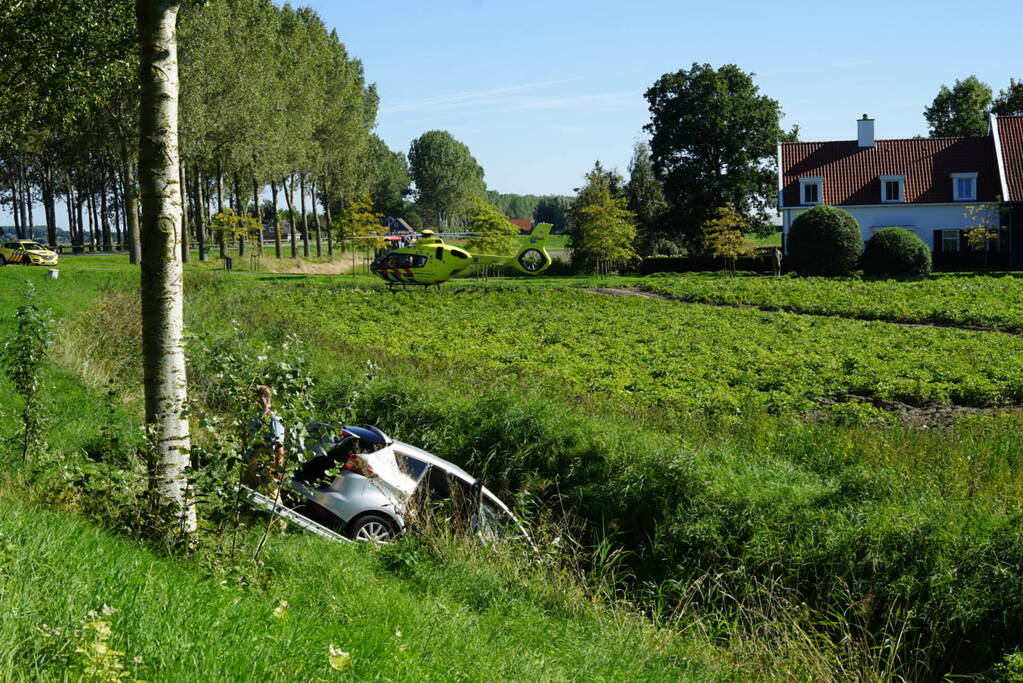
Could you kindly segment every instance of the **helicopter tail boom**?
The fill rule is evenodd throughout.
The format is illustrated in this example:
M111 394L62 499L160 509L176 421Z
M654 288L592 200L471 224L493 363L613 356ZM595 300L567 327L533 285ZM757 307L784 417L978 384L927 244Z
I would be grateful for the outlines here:
M480 264L488 264L509 265L526 274L536 274L547 268L553 262L545 249L545 242L550 233L552 225L548 223L540 223L535 226L532 232L528 235L525 243L516 255L510 257L484 254L472 254L472 262Z
M511 261L511 265L521 272L528 274L537 274L551 265L552 260L545 248L545 242L550 233L553 226L549 223L538 223L529 235L526 244Z

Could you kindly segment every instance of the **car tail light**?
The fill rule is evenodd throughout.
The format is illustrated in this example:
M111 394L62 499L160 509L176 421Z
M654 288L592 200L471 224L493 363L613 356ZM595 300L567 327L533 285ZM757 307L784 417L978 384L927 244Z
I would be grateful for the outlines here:
M342 465L342 469L356 473L368 477L373 475L374 471L363 458L356 454L354 454L347 457Z

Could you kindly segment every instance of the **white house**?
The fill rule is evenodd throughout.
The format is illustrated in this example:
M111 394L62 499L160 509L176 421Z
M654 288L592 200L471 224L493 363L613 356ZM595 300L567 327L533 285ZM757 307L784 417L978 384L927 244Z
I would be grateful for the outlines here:
M877 140L874 134L874 121L865 115L857 123L857 139L843 141L780 143L778 147L779 205L785 237L796 216L810 207L821 203L839 206L851 213L859 224L864 241L879 229L896 226L914 232L938 254L961 251L963 232L977 224L977 214L987 215L997 226L999 202L1008 195L998 136L998 121L992 117L990 134L982 137L921 138Z

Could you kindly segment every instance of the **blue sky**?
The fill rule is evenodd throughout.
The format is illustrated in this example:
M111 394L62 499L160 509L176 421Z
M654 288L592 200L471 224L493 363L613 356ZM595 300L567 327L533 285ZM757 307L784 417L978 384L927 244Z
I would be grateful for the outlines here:
M753 74L761 92L779 101L785 113L784 127L799 124L803 140L855 139L855 120L866 112L874 118L877 138L909 137L928 132L922 113L941 86L974 74L998 91L1013 77L1023 79L1019 28L1023 23L1023 2L1002 0L975 5L958 0L766 3L738 0L617 2L454 0L435 2L345 2L314 0L311 5L364 65L368 80L377 84L381 98L377 132L392 149L406 152L412 140L430 129L446 130L467 145L485 170L487 187L503 192L570 195L596 160L625 174L632 149L649 117L642 93L662 75L701 61L716 67L730 62ZM0 223L11 223L6 207L0 210Z
M485 170L488 187L504 192L569 195L596 160L625 173L634 142L645 137L641 128L650 119L642 93L661 75L702 61L717 66L731 62L754 75L761 92L779 101L786 115L782 125L799 124L803 140L855 138L855 120L865 112L874 118L878 138L908 137L928 132L922 113L942 85L974 74L997 90L1008 85L1009 77L1023 78L1019 28L1023 23L1023 3L999 1L975 5L959 1L761 2L718 0L711 2L592 2L460 0L425 3L397 1L376 3L315 1L310 4L365 66L367 79L378 84L381 99L377 132L392 149L407 151L411 140L429 129L444 129L466 144Z

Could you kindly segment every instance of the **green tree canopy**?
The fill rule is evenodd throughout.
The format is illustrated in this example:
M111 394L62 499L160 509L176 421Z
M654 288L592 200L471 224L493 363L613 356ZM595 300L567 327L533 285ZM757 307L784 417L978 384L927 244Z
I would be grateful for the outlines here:
M485 253L498 255L514 253L517 243L518 228L509 222L508 218L499 209L480 197L473 197L468 202L467 212L466 216L469 220L469 230L481 234L466 245L470 250Z
M536 208L542 198L531 194L524 195L512 193L502 193L492 190L486 190L485 195L486 200L498 208L508 217L514 219L532 219Z
M764 231L769 224L768 210L776 204L776 146L783 133L779 125L782 112L776 101L760 93L751 76L730 63L715 70L711 65L694 63L691 68L664 75L645 93L652 121L644 127L651 135L650 146L654 167L664 186L672 233L691 242L698 241L700 228L718 206L731 206L746 219L751 230Z
M624 180L620 174L614 169L605 169L598 159L593 168L584 176L585 182L582 186L576 189L576 195L572 200L568 209L568 245L573 251L573 262L577 261L575 251L581 243L579 231L579 227L584 220L582 209L598 202L604 191L613 199L624 199L625 195L624 189L625 185Z
M483 169L471 155L467 146L457 140L446 131L434 130L425 133L411 143L408 159L411 176L416 186L417 202L426 214L439 225L450 225L451 220L460 213L468 199L482 196L484 192Z
M703 249L715 257L724 259L730 268L734 269L736 259L750 252L743 233L744 226L744 218L729 207L720 207L713 211L710 218L705 222L702 228L702 235Z
M604 272L621 269L637 256L633 246L637 231L633 222L634 214L626 208L627 200L622 197L613 197L607 187L599 187L589 203L578 208L575 220L576 230L573 242L572 258L576 265L589 272Z
M987 116L992 104L992 89L975 76L971 75L965 79L956 81L952 88L942 85L931 105L924 110L924 116L928 123L931 137L972 136L982 136L986 134L988 125Z
M1019 81L1011 77L1010 83L1007 89L1000 90L999 94L995 99L991 110L996 114L1002 116L1017 115L1015 116L1023 115L1023 80Z
M568 210L569 202L568 198L559 196L550 196L540 198L532 216L534 223L541 223L543 222L552 224L552 233L558 234L566 232L568 221Z
M376 208L387 216L401 217L405 214L406 198L409 194L411 181L408 162L404 153L390 150L381 138L375 135L370 135L368 151L369 157L368 171L373 175L368 193L372 198Z
M650 253L654 243L664 236L664 214L667 208L662 185L656 176L649 145L645 142L637 142L634 147L633 155L629 167L629 179L625 189L629 209L636 215L638 240L642 247L643 253Z
M366 237L385 232L382 225L383 217L377 210L370 195L365 194L348 203L343 214L338 218L339 236L343 239L355 237ZM386 243L383 239L377 240L365 240L376 248L383 248Z

